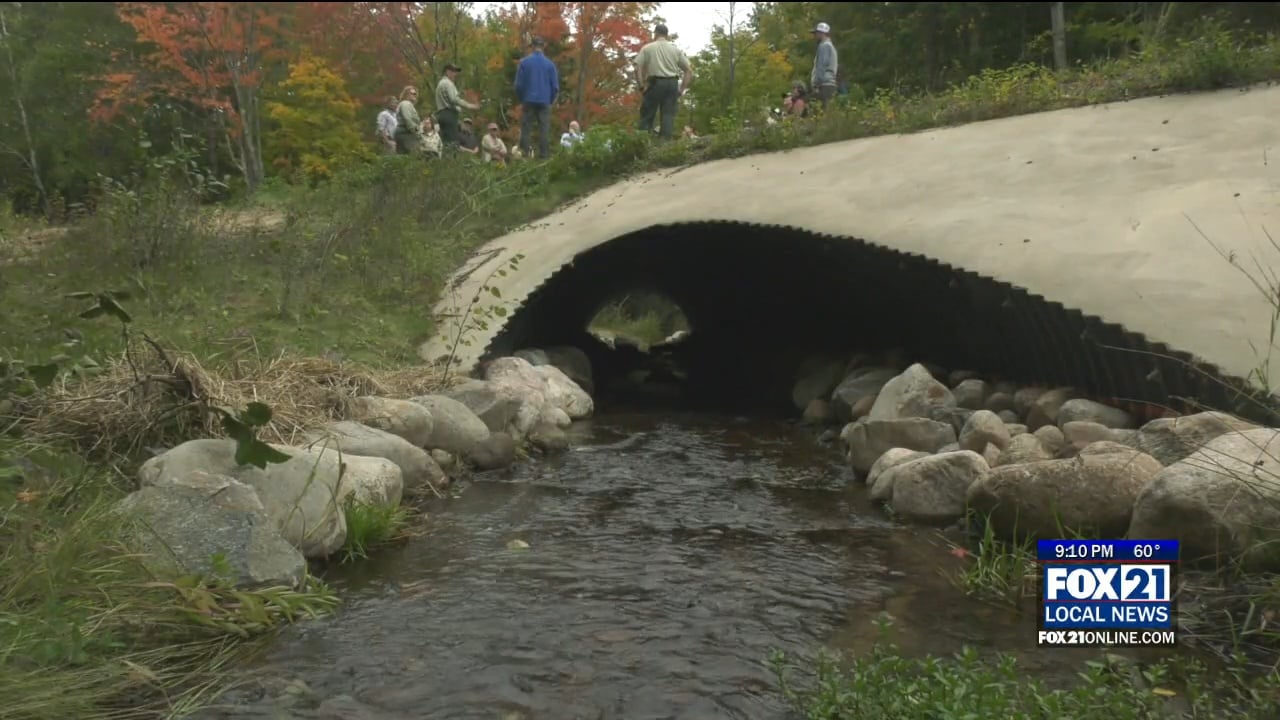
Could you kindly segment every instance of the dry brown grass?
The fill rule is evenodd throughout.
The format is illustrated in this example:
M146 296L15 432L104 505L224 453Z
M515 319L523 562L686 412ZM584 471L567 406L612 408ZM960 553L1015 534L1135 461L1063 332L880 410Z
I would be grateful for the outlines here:
M90 377L65 377L23 404L18 421L29 435L47 442L71 443L91 458L127 463L192 439L225 437L219 416L208 409L217 406L237 414L251 402L263 402L272 409L272 421L258 433L265 442L293 445L303 432L344 416L349 399L367 395L403 398L436 392L444 387L442 372L431 366L407 367L386 372L320 357L303 357L288 355L239 357L206 368L193 354L163 349L148 338L132 340L129 351Z

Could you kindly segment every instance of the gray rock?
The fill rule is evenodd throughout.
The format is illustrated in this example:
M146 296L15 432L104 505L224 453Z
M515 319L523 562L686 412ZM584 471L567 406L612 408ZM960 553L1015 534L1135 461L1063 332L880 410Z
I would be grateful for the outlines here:
M957 407L975 410L983 409L990 393L990 388L985 381L974 378L964 380L954 387L952 391Z
M1062 406L1077 394L1073 388L1059 387L1047 391L1039 395L1033 403L1027 414L1027 425L1032 432L1046 425L1057 425L1059 412Z
M394 434L351 421L342 421L329 424L325 428L311 431L304 435L304 446L310 449L333 448L347 455L382 458L392 461L400 468L404 485L413 489L428 484L439 488L445 475L427 451Z
M574 346L561 345L547 348L546 353L548 360L547 364L551 365L557 368L574 383L589 394L595 393L593 370L589 357L582 349Z
M889 501L892 496L893 475L886 475L886 471L898 465L922 458L929 457L928 453L901 448L892 448L881 455L872 466L867 475L866 480L867 484L870 489L869 496L873 501Z
M529 443L536 449L548 455L562 453L568 451L570 447L567 435L558 427L544 423L539 423L531 432L528 437Z
M1013 393L1013 410L1021 417L1026 417L1037 399L1049 389L1041 386L1027 386L1019 389Z
M349 498L366 503L394 505L399 502L403 489L403 475L396 463L380 458L341 454L333 449L310 449L271 445L291 457L287 462L268 464L264 470L251 465L239 465L235 460L235 442L231 440L205 439L189 441L145 462L137 473L143 487L162 484L198 472L227 476L253 488L265 510L283 537L309 558L325 557L342 547L347 533L344 508Z
M958 443L961 449L979 453L984 451L989 443L1002 450L1010 444L1010 436L1004 423L997 415L987 410L978 410L971 415L960 431Z
M962 450L957 452L929 456L897 465L885 471L884 475L893 477L886 481L892 484L891 505L895 514L909 521L936 525L945 524L963 516L966 510L966 495L968 487L988 472L988 464L982 456L972 451Z
M463 403L443 395L427 395L413 398L412 401L427 409L433 419L433 429L424 446L429 449L440 449L469 459L477 446L488 438L490 431L484 422Z
M583 419L591 416L594 411L594 404L591 396L554 365L543 365L533 369L545 379L544 393L548 404L562 410L572 419Z
M1230 433L1235 434L1259 428L1254 424L1224 413L1212 412L1203 412L1176 418L1163 418L1150 421L1140 428L1135 439L1136 448L1151 455L1166 465L1171 465L1191 455L1218 437Z
M988 396L984 402L982 409L986 409L996 413L1003 417L1004 412L1013 414L1013 422L1019 421L1020 417L1015 408L1015 400L1012 394L1001 392L994 392Z
M1002 412L997 415L1006 423L1006 428L1011 438L1019 435L1028 433L1028 429L1026 425L1018 422L1011 422L1007 420L1006 413ZM1013 416L1012 412L1007 415Z
M430 414L419 405L406 400L367 396L355 398L348 402L345 419L361 423L367 426L394 434L419 447L424 447L433 430L433 420Z
M899 420L909 418L930 418L932 409L939 407L955 407L955 400L950 390L934 378L923 365L917 363L909 367L901 374L888 381L880 392L868 417L874 421Z
M1162 469L1137 497L1128 537L1134 539L1178 539L1182 560L1192 562L1208 560L1221 564L1238 559L1245 571L1280 571L1280 479L1280 431L1268 427L1222 433L1198 450ZM1207 433L1208 429L1183 427L1183 433Z
M947 383L954 391L960 384L972 379L979 379L979 374L975 372L966 370L954 370L947 376ZM969 409L982 409L980 407Z
M1062 447L1058 453L1066 452L1075 453L1096 442L1105 441L1115 441L1114 431L1104 426L1094 422L1078 421L1072 421L1064 424L1060 433L1063 438ZM1048 432L1051 426L1046 426L1038 432Z
M516 418L521 406L521 399L513 394L503 392L493 384L487 381L472 379L448 390L445 395L462 403L484 422L487 428L492 432L505 432Z
M989 513L994 530L1002 536L1029 535L1041 538L1067 537L1069 532L1088 537L1121 537L1129 525L1135 502L1143 487L1163 469L1154 458L1116 443L1100 442L1087 448L1074 458L1002 466L991 469L968 489L968 504L979 513Z
M1034 434L1020 434L1012 437L1007 448L1002 451L994 467L999 467L1008 465L1038 462L1053 459L1053 455L1046 449L1041 441Z
M516 455L516 448L514 440L505 432L492 433L484 442L477 445L472 461L479 471L505 468L514 463Z
M1067 444L1063 431L1056 426L1050 425L1045 425L1035 431L1034 435L1041 443L1050 454L1056 457L1061 455Z
M169 477L132 493L119 502L117 508L131 518L130 533L146 556L146 563L158 576L171 579L193 574L209 577L225 573L239 587L278 586L298 587L306 571L306 562L301 553L280 534L277 524L268 514L253 488L229 477L196 471L179 476Z
M931 453L950 443L956 442L956 433L951 425L923 418L909 418L896 420L869 420L854 424L849 434L849 456L851 464L856 471L866 473L878 458L892 448L903 448Z
M1058 410L1056 421L1059 426L1076 421L1092 422L1114 429L1123 429L1132 427L1133 420L1129 413L1121 409L1105 405L1088 399L1076 398L1064 402Z
M832 392L830 398L832 410L838 419L846 422L860 417L854 409L861 411L861 416L865 416L873 406L876 398L886 383L897 374L891 368L865 367L853 371L839 383Z

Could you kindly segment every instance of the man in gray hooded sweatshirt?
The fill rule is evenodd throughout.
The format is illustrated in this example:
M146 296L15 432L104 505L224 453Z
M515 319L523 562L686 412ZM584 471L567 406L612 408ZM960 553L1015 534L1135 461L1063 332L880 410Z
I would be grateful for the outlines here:
M815 27L812 32L817 44L810 86L812 92L817 96L824 111L830 100L835 96L837 89L837 75L838 65L837 52L830 38L830 26L824 22L820 22Z

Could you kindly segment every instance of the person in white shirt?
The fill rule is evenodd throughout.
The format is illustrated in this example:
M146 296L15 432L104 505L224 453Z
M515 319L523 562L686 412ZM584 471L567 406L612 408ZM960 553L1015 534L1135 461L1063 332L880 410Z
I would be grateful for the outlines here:
M395 154L396 150L394 137L397 125L396 110L399 101L394 97L387 97L384 109L377 116L377 133L386 154Z
M563 133L560 142L563 147L567 148L571 148L582 140L584 136L580 129L580 124L576 121L571 121L567 132Z

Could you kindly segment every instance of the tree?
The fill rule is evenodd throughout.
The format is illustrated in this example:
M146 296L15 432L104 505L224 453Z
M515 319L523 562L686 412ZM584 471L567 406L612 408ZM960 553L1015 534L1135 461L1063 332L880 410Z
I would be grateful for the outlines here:
M0 145L0 149L18 158L31 174L33 183L38 193L41 206L46 217L50 217L52 213L50 199L44 183L31 128L31 121L24 100L11 38L5 9L0 5L0 42L4 47L4 58L10 87L13 94L12 101L19 120L23 138L23 144L21 148L6 144Z
M573 118L581 122L601 119L609 115L626 111L637 102L628 68L645 41L647 19L659 4L651 2L577 2L561 4L569 25L573 30L573 48L570 54L571 61L562 65L562 86L575 88L573 95ZM563 81L566 76L572 79L567 83Z
M792 81L799 79L785 51L772 49L764 43L757 41L758 36L749 30L741 30L734 39L718 31L713 33L710 46L695 58L699 71L699 82L694 84L689 93L695 127L707 128L714 118L730 115L751 115L766 112L768 108L776 104L776 98L789 89ZM736 91L731 95L725 91L730 72L734 72ZM731 46L739 49L730 66L729 58Z
M289 77L272 93L280 99L267 102L267 114L273 125L267 145L271 158L271 166L287 175L299 174L313 184L332 176L335 169L369 157L369 147L362 141L357 114L360 105L350 97L344 81L321 60L307 54L290 65Z
M193 2L180 4L118 3L120 18L134 28L139 40L150 48L141 56L139 66L108 75L96 118L111 119L123 108L133 104L146 104L165 96L181 98L205 109L221 121L232 157L251 192L260 184L264 176L261 124L261 91L270 63L281 58L282 16L290 10L286 3Z
M1066 24L1064 14L1064 2L1052 2L1051 7L1051 20L1054 56L1054 65L1056 70L1065 70L1067 66L1066 43Z

